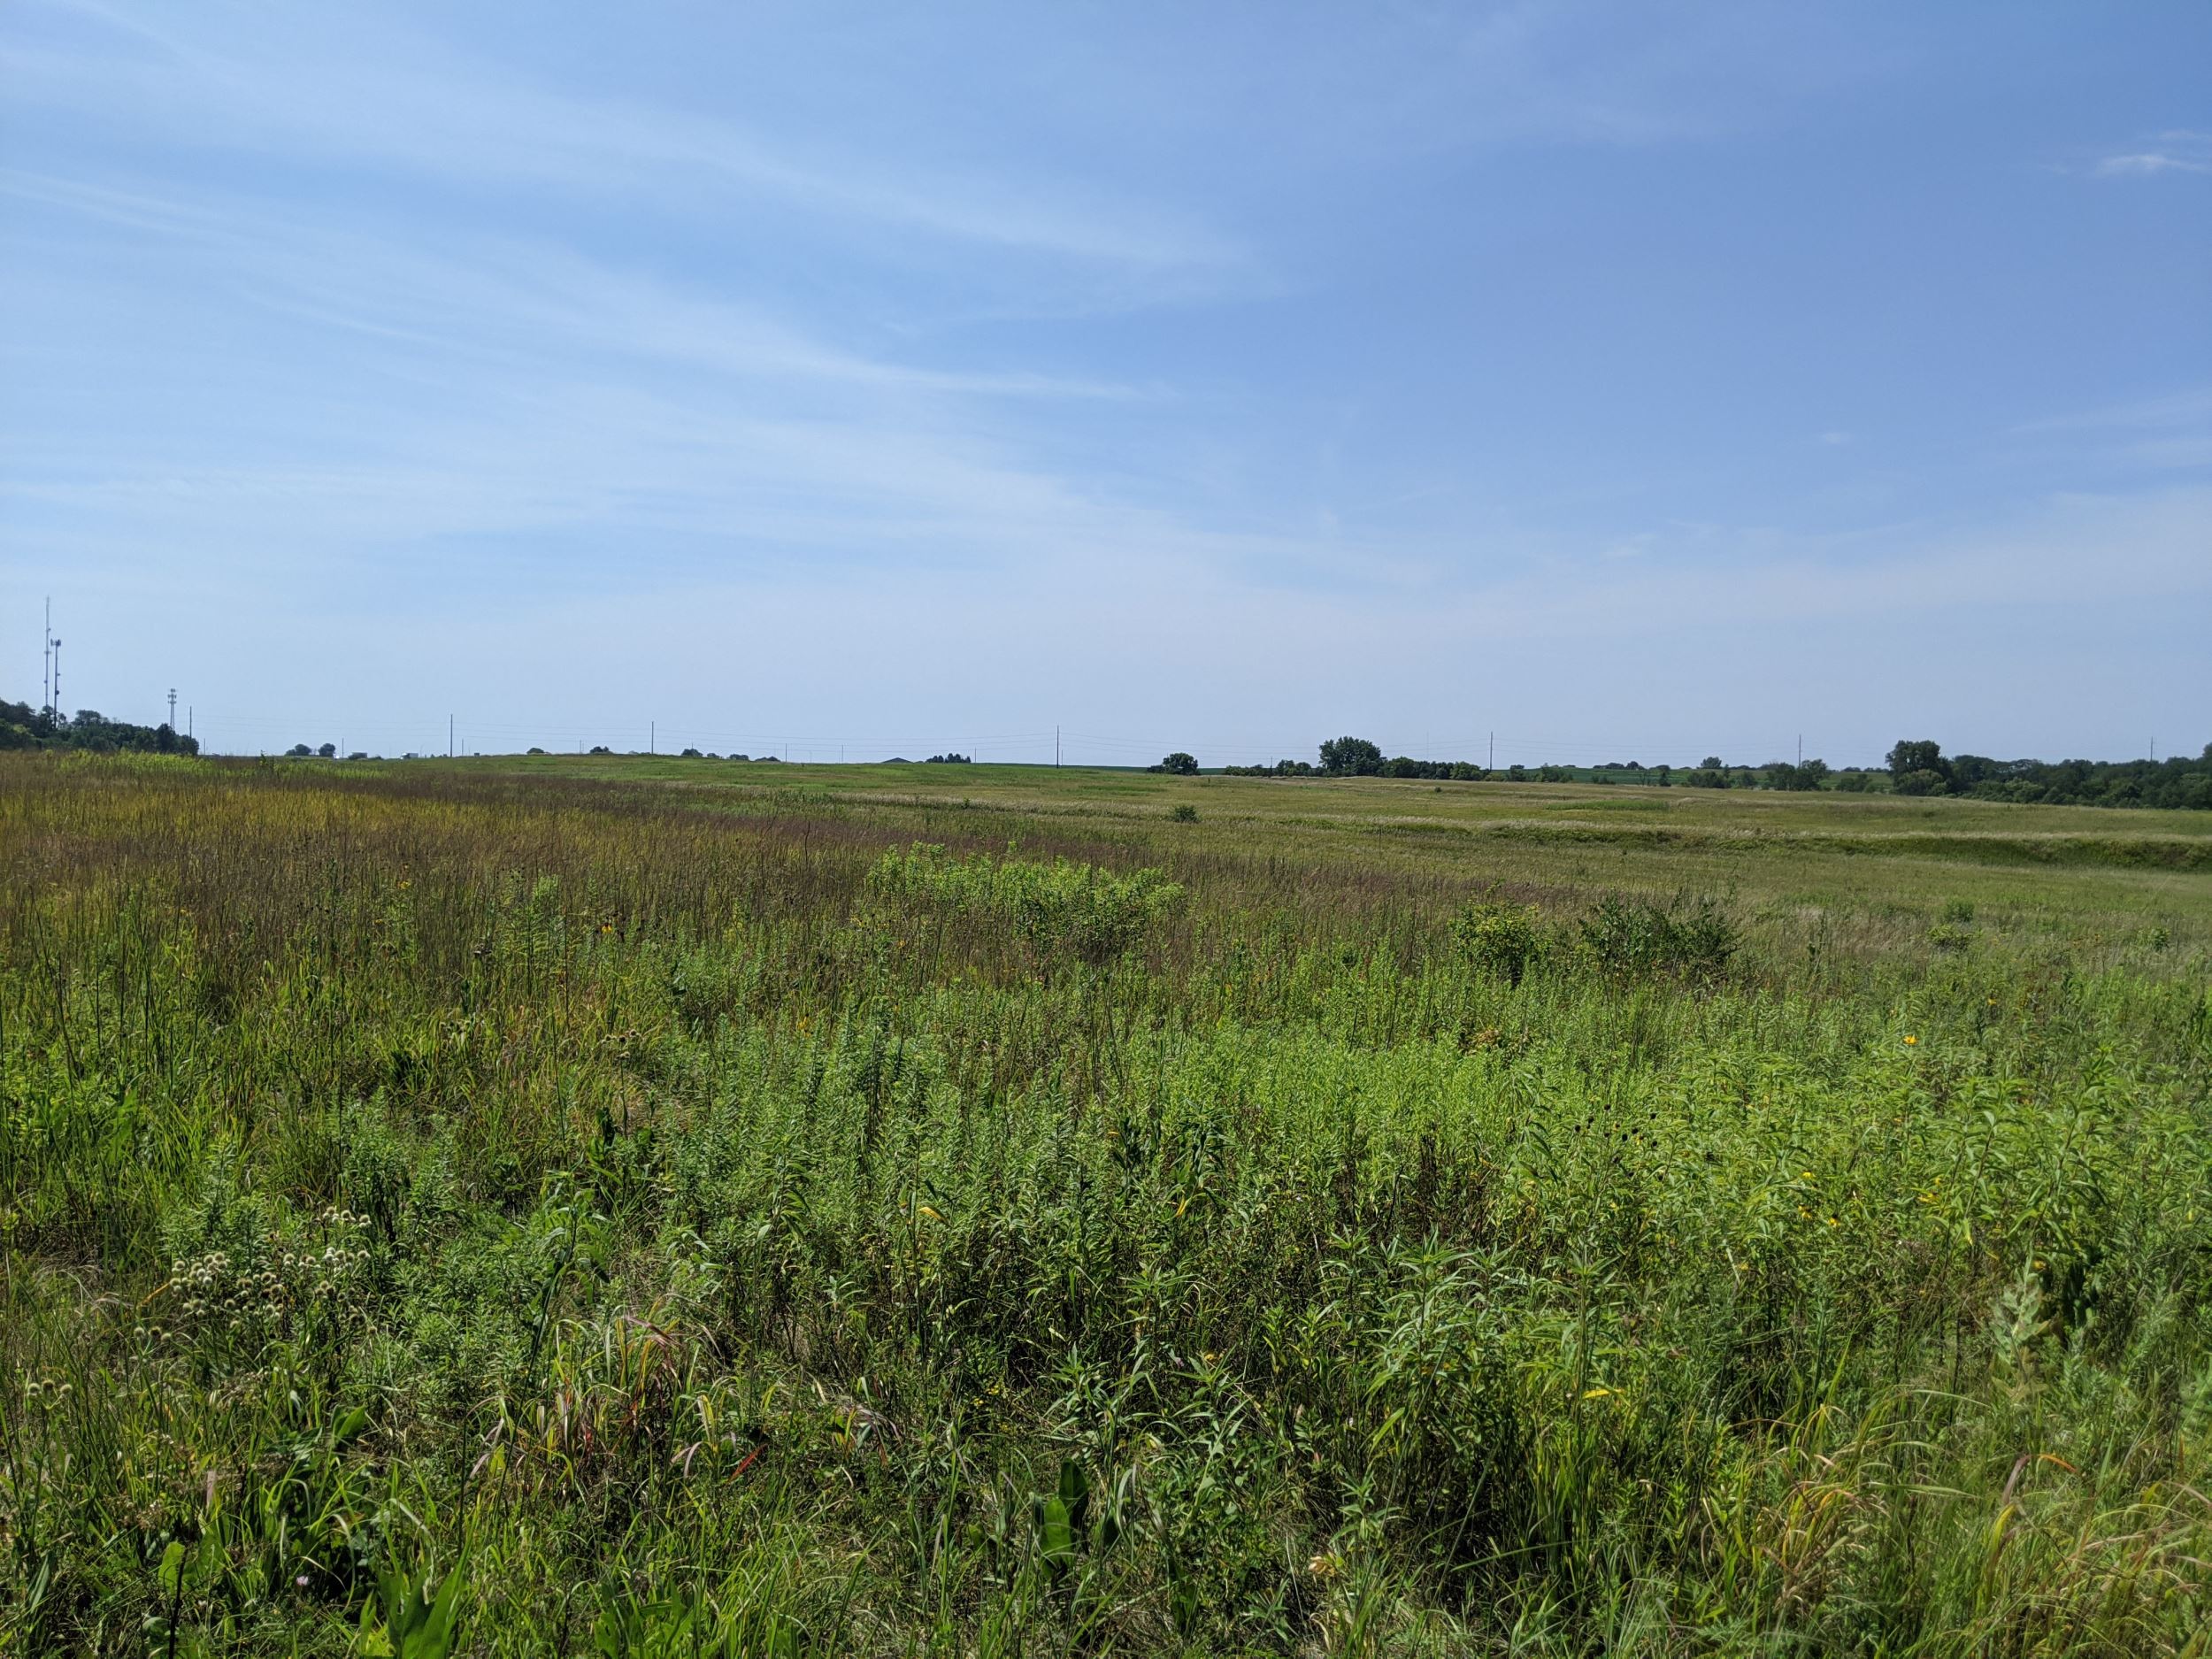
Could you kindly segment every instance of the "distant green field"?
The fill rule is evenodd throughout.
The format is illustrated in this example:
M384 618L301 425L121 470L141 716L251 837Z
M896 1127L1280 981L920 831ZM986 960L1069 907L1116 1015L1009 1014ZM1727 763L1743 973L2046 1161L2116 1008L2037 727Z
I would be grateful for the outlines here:
M2212 815L1621 786L1241 779L981 765L830 767L604 757L336 764L0 757L0 1653L785 1655L2204 1655L2212 1573Z

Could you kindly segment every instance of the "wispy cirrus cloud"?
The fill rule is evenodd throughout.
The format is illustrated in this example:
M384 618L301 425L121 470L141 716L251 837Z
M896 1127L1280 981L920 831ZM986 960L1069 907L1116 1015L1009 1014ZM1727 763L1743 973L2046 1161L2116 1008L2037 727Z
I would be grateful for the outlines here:
M2171 129L2154 134L2142 148L2108 155L2099 159L2093 170L2098 176L2112 178L2144 178L2169 174L2212 174L2212 133L2185 129Z
M428 179L665 203L695 212L702 188L766 200L808 215L1041 256L1152 271L1238 265L1248 257L1233 239L1165 204L1127 200L1079 180L1023 177L1018 166L965 171L881 155L841 156L830 146L773 140L726 116L539 85L365 12L326 13L311 29L282 16L210 6L187 28L125 0L31 0L28 8L66 29L65 42L0 38L0 69L19 107L69 111L186 148L402 170Z
M2006 435L2036 444L2056 444L2078 460L2094 456L2125 467L2154 471L2186 472L2212 467L2212 386L2200 386L2162 396L2109 404L2017 424Z

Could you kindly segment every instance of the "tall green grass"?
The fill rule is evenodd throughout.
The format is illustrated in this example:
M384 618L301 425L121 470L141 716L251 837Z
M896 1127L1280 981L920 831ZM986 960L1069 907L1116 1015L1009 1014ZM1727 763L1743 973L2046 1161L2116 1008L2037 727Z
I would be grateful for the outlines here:
M2044 910L1808 894L1793 865L1698 894L1563 864L1547 879L1383 857L1288 825L1217 839L1204 826L684 791L644 782L10 759L0 798L0 1653L783 1654L2204 1654L2212 1574L2212 1007L2196 891L2150 932L2131 895Z

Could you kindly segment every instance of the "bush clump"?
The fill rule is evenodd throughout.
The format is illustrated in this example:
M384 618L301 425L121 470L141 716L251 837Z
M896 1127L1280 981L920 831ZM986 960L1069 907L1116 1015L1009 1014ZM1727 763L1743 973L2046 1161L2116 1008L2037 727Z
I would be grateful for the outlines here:
M1156 868L1142 868L1123 877L1064 856L1049 864L979 855L961 858L936 844L918 843L885 855L869 873L867 889L879 898L922 902L955 915L980 915L1004 919L1042 956L1067 955L1094 965L1112 960L1142 942L1183 901L1184 890Z
M1579 949L1602 974L1622 979L1665 975L1709 984L1722 978L1740 943L1739 930L1710 896L1662 904L1608 895L1579 923Z
M1466 906L1455 916L1450 927L1455 945L1464 957L1481 971L1504 979L1517 987L1531 967L1542 956L1547 942L1537 908L1479 901Z

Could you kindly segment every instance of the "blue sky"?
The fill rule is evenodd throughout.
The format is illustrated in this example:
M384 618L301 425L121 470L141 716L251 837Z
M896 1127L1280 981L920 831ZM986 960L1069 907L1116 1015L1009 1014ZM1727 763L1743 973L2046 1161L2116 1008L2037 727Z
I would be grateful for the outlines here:
M1414 754L1582 760L1814 754L1865 762L1905 733L1998 756L2194 751L2212 720L2212 6L2017 4L1323 6L355 5L12 0L0 13L0 692L36 698L42 599L54 596L69 705L151 720L172 684L216 747L442 748L450 712L463 748L682 745L860 758L951 746L1002 757L1132 761L1187 747L1209 764L1296 754L1348 730Z

